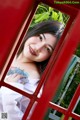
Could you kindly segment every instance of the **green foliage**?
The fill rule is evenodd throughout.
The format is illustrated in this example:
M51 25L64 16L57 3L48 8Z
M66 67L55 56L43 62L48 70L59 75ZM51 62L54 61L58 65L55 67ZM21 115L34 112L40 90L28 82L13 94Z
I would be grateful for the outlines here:
M53 10L51 18L56 21L56 20L61 21L59 20L58 19L59 15L54 11Z
M36 12L32 21L32 23L30 27L32 27L36 24L43 21L48 20L53 20L58 21L64 24L65 25L69 17L66 15L62 13L59 11L55 10L47 5L43 4L40 4L40 6L39 4ZM65 16L66 16L66 21L65 19L64 15Z
M79 102L74 112L75 112L75 113L80 115L80 100Z
M77 89L77 84L74 83L77 83L73 81L66 94L64 98L61 103L61 107L62 106L66 108L68 108L70 102L75 92L76 87Z
M65 119L64 118L64 114L63 114L60 119L61 120Z
M75 53L79 58L80 56L80 44L79 44L77 49Z
M41 14L36 15L38 14L36 14L34 18L36 20L34 22L36 23L41 22L45 20L49 19L49 12L45 12Z

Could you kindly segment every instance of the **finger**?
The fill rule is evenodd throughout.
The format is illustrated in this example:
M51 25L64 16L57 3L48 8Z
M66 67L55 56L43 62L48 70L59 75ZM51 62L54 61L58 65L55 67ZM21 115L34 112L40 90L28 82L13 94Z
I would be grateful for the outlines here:
M16 82L20 79L24 77L25 76L23 76L19 74L15 73L16 74L9 75L5 80L5 82Z
M15 77L18 75L16 73L10 76L8 76L7 80L8 82L12 82L15 81Z
M15 79L17 75L16 73L11 75L10 75L6 77L4 81L7 82L13 82L17 80Z
M11 79L11 77L14 78L19 74L15 73L10 76Z
M13 76L14 78L11 80L14 82L18 81L20 78L23 78L23 76L18 74Z
M22 76L17 74L17 75L13 78L17 80L21 78L22 78Z

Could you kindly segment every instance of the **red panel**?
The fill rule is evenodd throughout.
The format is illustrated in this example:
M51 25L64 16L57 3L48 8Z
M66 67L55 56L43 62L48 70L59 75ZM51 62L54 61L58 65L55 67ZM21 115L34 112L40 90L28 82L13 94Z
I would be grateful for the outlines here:
M9 55L9 53L11 50L12 46L13 46L17 36L22 26L24 21L29 14L32 9L35 2L35 0L7 0L3 1L5 0L0 0L0 71L1 71L4 65L8 55Z

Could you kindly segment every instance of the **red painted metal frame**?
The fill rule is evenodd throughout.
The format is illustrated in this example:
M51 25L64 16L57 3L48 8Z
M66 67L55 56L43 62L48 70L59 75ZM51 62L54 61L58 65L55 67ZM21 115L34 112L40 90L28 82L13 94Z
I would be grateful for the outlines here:
M0 57L1 55L0 62L0 66L1 72L2 72L5 65L8 57L12 48L13 47L18 35L20 34L20 36L18 39L18 41L12 54L1 77L0 87L1 86L5 86L25 96L30 98L31 100L29 105L23 117L23 120L27 120L26 119L35 101L39 102L38 103L30 119L31 120L42 120L47 109L49 107L58 111L59 111L65 115L64 120L69 120L67 119L71 116L77 120L79 120L80 118L80 116L73 113L72 114L72 110L77 100L80 95L80 85L79 85L71 102L68 108L68 109L63 108L53 103L49 102L53 96L54 96L59 85L64 74L71 57L79 42L80 36L79 37L80 26L79 21L80 23L80 11L79 7L77 7L69 5L64 5L54 4L53 0L28 0L30 1L22 0L6 0L4 5L3 0L0 0L0 15L2 16L0 20L0 53L1 51ZM6 74L15 55L18 47L20 44L23 38L33 16L37 7L40 2L44 3L48 5L69 15L70 17L60 41L55 50L44 73L38 86L34 94L32 95L31 95L12 86L4 82L3 80ZM45 81L46 81L43 93L40 99L38 98L37 97L38 93L44 82ZM21 33L20 31L25 21L26 21L24 28L23 26L23 30ZM73 22L74 22L73 26L71 26ZM4 46L4 42L6 46L5 48ZM69 36L67 35L68 32ZM77 31L76 29L77 27Z
M65 115L64 120L68 120L68 119L70 116L74 118L75 120L79 120L80 119L80 115L77 115L74 113L72 111L80 95L80 84L77 88L77 89L72 99L68 108L69 109L66 109L51 102L49 102L49 107L58 111L61 113L63 113Z

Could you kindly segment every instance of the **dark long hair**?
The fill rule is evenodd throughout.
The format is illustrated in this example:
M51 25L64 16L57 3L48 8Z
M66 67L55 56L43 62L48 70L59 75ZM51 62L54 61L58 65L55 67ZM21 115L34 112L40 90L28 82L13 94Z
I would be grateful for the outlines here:
M24 38L20 48L17 53L17 58L23 50L25 42L27 41L25 40L29 40L27 39L33 36L36 36L40 34L47 33L49 33L53 35L57 38L57 42L58 41L61 35L63 30L62 23L58 22L59 21L47 20L49 21L44 21L35 25L33 28L29 29L27 33ZM47 59L46 61L44 61L37 64L40 64L41 69L40 67L41 71L44 71L44 69L48 61Z

